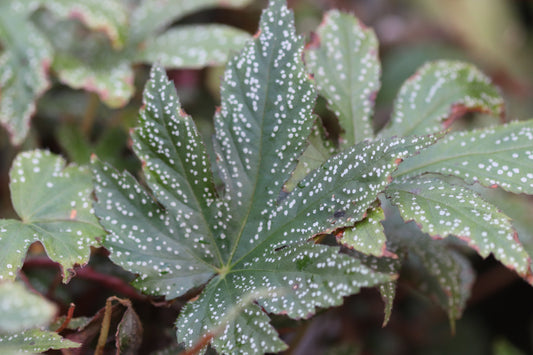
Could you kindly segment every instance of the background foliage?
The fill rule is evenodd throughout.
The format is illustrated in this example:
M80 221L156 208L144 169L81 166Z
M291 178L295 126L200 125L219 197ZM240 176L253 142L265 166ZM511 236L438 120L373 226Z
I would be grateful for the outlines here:
M264 2L255 2L241 9L211 8L215 1L205 1L205 7L150 12L137 1L110 2L117 5L103 10L89 1L83 9L69 9L69 2L53 0L43 9L37 0L10 12L4 8L17 2L2 2L0 24L0 121L8 128L0 133L0 165L1 217L7 220L33 222L10 197L8 170L19 152L45 148L79 164L88 164L91 152L121 170L126 169L136 176L141 166L129 147L128 130L137 125L137 111L141 104L141 90L148 77L149 63L155 60L154 53L176 47L172 41L180 41L192 24L222 23L233 27L213 28L204 25L205 31L226 31L237 47L255 31ZM313 319L295 321L274 317L273 323L295 354L336 348L341 353L365 353L382 354L422 353L427 354L533 352L533 324L530 287L493 259L483 260L474 254L450 252L443 256L443 248L423 247L423 239L410 231L412 238L398 238L398 249L411 246L398 286L394 310L387 327L381 329L383 306L380 295L372 289L348 298L341 307L319 312ZM381 88L376 99L374 128L382 127L393 110L393 100L403 81L429 59L458 59L473 62L493 79L505 97L507 118L524 119L533 117L530 62L532 55L533 7L529 2L496 0L482 9L472 0L448 2L436 1L289 1L295 12L298 34L316 30L326 9L339 8L354 12L363 23L374 28L381 47L376 55L382 59ZM60 281L69 275L47 258L41 244L32 244L20 277L24 282L54 302L58 314L66 314L70 303L76 304L75 317L90 317L79 324L81 331L71 334L70 339L96 344L108 296L117 295L133 302L115 301L111 304L111 334L121 340L121 334L141 334L133 309L144 325L142 343L130 345L142 354L175 345L172 325L183 304L180 300L155 307L161 299L144 296L128 285L133 276L112 265L104 249L92 249L89 267L76 270L77 275L66 285ZM220 100L218 88L222 73L220 68L181 69L225 62L225 58L212 43L212 57L191 50L185 58L172 51L157 57L169 71L185 111L194 118L207 149L211 152L212 116ZM451 337L447 314L437 305L447 301L441 287L430 287L423 293L417 285L425 277L417 273L427 266L429 253L438 254L444 266L453 268L464 263L465 255L474 266L476 277L465 273L462 283L472 285L472 296L454 299L459 310L467 302L466 311L456 325L456 335ZM485 199L504 203L499 205L512 219L526 250L533 253L532 200L524 195L512 195L495 188ZM454 128L480 128L498 122L498 118L473 113L454 124ZM331 133L339 134L339 128L323 101L317 110ZM51 324L55 310L41 316L40 324ZM143 26L127 26L124 18L132 18ZM72 208L67 204L59 213L70 217ZM16 324L10 322L0 333L12 332ZM193 41L205 48L201 31ZM36 48L30 58L22 48ZM118 332L130 323L130 332ZM76 219L83 219L83 212L77 210ZM370 70L368 80L380 70ZM13 106L15 93L20 107ZM80 257L89 258L88 249ZM379 209L374 218L379 221Z

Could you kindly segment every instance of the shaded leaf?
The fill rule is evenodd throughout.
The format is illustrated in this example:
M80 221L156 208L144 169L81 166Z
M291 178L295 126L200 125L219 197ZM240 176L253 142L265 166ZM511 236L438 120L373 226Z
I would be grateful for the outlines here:
M143 329L142 324L138 316L131 306L127 307L117 328L116 341L117 354L125 355L128 354L137 354L141 344L142 340Z
M413 220L420 225L421 230L435 237L443 238L449 235L454 235L464 240L483 257L487 257L491 253L508 268L516 270L520 275L525 275L529 267L529 257L520 243L508 217L499 211L496 207L485 201L473 191L463 187L451 185L441 180L429 177L394 184L390 186L386 193L396 207L397 205L404 220Z
M46 0L41 3L58 16L78 19L91 29L104 32L109 38L115 49L119 49L124 46L125 38L127 32L128 16L126 8L120 0L108 0L104 1L94 0Z
M8 130L11 140L14 144L20 144L29 131L29 121L35 110L35 101L49 87L48 74L48 69L52 61L52 49L48 41L29 20L30 8L18 11L10 7L11 2L1 2L0 7L0 43L3 51L0 55L0 122Z
M403 238L401 242L402 246L407 249L408 261L416 275L415 280L417 290L434 301L447 311L453 331L455 327L455 321L461 317L472 288L475 276L471 266L467 258L447 246L443 241L431 239L419 231L408 238Z
M374 100L379 87L380 63L378 59L378 44L377 39L372 29L367 28L352 15L333 10L327 13L317 31L316 36L306 51L306 62L309 69L313 74L320 94L326 98L331 108L335 112L344 131L341 141L341 148L346 148L365 139L373 138L373 130L370 120L373 113Z
M500 187L510 192L533 194L533 120L512 122L507 124L468 132L457 132L449 134L433 146L421 152L421 154L410 158L402 163L395 175L399 177L410 177L427 173L437 173L458 176L470 184L478 182L487 187Z
M90 196L92 190L91 173L85 169L75 166L65 166L65 162L61 157L53 155L47 151L36 151L20 153L13 163L10 173L10 187L12 203L14 208L21 220L0 220L0 259L5 266L0 271L0 279L14 279L16 271L20 268L27 249L32 242L39 241L43 244L49 257L62 265L65 281L69 276L64 270L72 268L76 264L82 265L88 262L91 246L97 245L96 237L101 236L103 232L92 212Z
M438 132L448 127L454 120L467 112L473 111L486 113L497 116L503 116L504 110L504 103L502 98L495 87L491 84L490 79L473 66L466 63L455 61L437 61L426 64L404 83L398 94L394 106L390 124L380 134L381 136L408 135L420 135Z
M381 223L385 218L383 210L379 207L372 207L367 212L366 218L359 222L352 227L346 228L338 240L341 244L358 251L364 254L368 254L376 256L383 256L386 249L386 238L383 227Z
M0 319L0 334L12 333L31 328L42 327L48 325L55 315L57 311L56 306L37 294L31 293L21 284L16 282L2 282L0 285L0 311L2 315Z
M212 24L208 25L195 25L181 26L171 29L156 37L147 39L141 51L137 52L135 61L151 63L156 62L165 67L170 68L200 68L209 65L220 65L225 63L228 59L229 54L237 53L251 37L247 32L225 25Z
M381 284L377 287L385 305L384 314L383 326L387 325L390 319L396 294L397 281L396 279L400 269L402 260L395 255L391 253L390 256L382 257L377 257L370 255L366 255L354 250L350 250L348 254L360 260L366 266L375 271L387 274L389 274L393 281L386 282Z

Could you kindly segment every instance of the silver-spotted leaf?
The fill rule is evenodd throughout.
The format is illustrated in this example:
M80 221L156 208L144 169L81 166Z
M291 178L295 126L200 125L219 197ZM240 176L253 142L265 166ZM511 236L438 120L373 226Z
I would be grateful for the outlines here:
M373 138L373 131L370 119L373 113L375 96L380 86L379 76L381 69L378 57L378 44L377 39L372 29L367 28L352 15L335 10L327 13L317 31L316 36L306 50L306 63L309 69L313 74L316 81L319 93L326 98L331 108L337 116L341 127L344 131L341 141L341 147L346 148L365 139Z
M77 19L84 23L90 29L103 32L108 36L114 48L119 49L123 47L126 40L128 20L128 14L123 2L119 0L108 0L104 1L94 0L43 0L42 3L46 8L58 16Z
M136 61L141 62L154 63L156 62L167 68L200 68L209 65L218 65L226 63L229 55L238 52L250 38L250 35L246 32L233 27L222 25L213 24L209 25L197 25L179 26L171 29L156 37L147 39L141 51L137 53Z
M426 64L404 83L399 92L395 102L390 124L379 135L384 136L424 135L438 132L448 127L454 120L467 112L471 111L487 113L496 116L503 116L504 108L504 102L498 91L491 83L490 79L471 64L460 62L443 60Z
M377 256L383 256L386 250L386 236L381 222L385 219L384 211L379 207L372 207L367 212L366 218L357 223L352 227L346 228L338 239L338 242L346 246L362 253Z
M64 270L72 268L76 264L82 265L88 262L91 246L98 245L96 238L104 234L93 214L90 197L92 186L90 170L75 166L67 166L63 159L46 151L29 151L19 154L13 163L10 173L10 187L12 203L14 208L21 220L0 220L0 275L0 279L14 279L17 271L21 266L28 247L37 240L43 244L49 257L60 264ZM64 272L64 277L68 278L68 273Z
M392 203L398 207L404 220L413 220L420 225L422 231L434 236L443 238L449 235L454 235L464 240L483 257L487 257L491 253L508 268L516 270L520 275L526 275L530 261L526 252L520 243L508 217L491 204L482 199L477 193L464 187L452 185L440 179L428 177L424 177L397 183L390 185L386 193Z
M94 208L102 224L109 233L104 242L114 262L139 275L134 284L145 292L174 298L207 283L199 297L185 306L177 322L178 339L190 346L207 334L216 333L212 343L220 353L262 353L282 350L286 347L270 324L265 311L302 319L311 316L317 308L340 304L343 296L357 292L361 288L391 280L391 274L372 270L354 258L339 253L337 248L307 242L314 234L327 233L357 222L390 182L391 175L399 162L435 141L434 137L398 138L361 143L331 158L304 179L290 193L282 190L304 149L315 118L312 112L315 94L301 59L303 43L294 33L293 15L281 1L274 1L263 14L259 33L227 67L221 93L221 107L215 115L217 166L225 186L216 190L208 156L192 119L182 111L172 84L161 67L155 66L145 90L139 128L135 131L133 148L142 161L149 193L128 174L120 174L105 164L95 163L97 203ZM257 302L242 307L242 312L228 321L228 316L249 294L256 295ZM260 296L263 289L268 296Z
M11 140L14 144L20 144L29 131L29 121L35 110L35 102L38 98L49 86L48 75L48 69L52 61L53 51L49 42L29 20L33 6L25 7L21 5L22 10L13 2L5 1L0 4L0 46L2 50L0 54L0 122L9 132Z
M395 174L398 177L411 177L427 173L435 173L458 176L470 184L478 182L487 187L498 187L511 192L533 194L533 120L513 122L503 125L466 132L462 131L449 134L433 146L410 158L403 162Z

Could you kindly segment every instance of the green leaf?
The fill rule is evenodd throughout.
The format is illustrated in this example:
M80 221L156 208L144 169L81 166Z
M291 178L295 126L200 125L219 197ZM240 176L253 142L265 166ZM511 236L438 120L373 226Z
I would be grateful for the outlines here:
M212 7L241 7L250 4L251 0L182 0L178 1L160 0L142 0L138 6L133 10L130 21L130 38L135 42L145 39L160 31L174 22L192 13Z
M380 85L379 78L381 68L378 58L378 42L373 30L367 28L352 15L333 10L327 13L306 53L306 62L309 69L313 74L320 94L326 98L331 108L335 112L344 131L341 141L341 148L346 148L365 139L373 138L373 131L370 119L373 113L375 97Z
M380 135L385 136L423 135L438 132L446 128L456 119L465 113L472 111L486 113L497 116L503 116L504 110L504 103L502 98L495 87L491 84L490 79L473 66L466 63L454 61L436 61L424 65L416 74L406 81L400 90L395 102L390 125L383 130Z
M21 267L27 249L34 241L40 241L44 246L49 257L60 264L65 269L70 269L76 264L82 265L88 262L91 246L98 245L96 240L103 232L92 212L90 196L92 190L91 173L85 169L75 166L66 166L63 159L46 151L30 151L19 154L13 163L10 173L10 187L12 203L14 208L21 220L0 220L0 255L1 265L5 265L0 271L0 279L14 279L16 270ZM63 271L64 277L68 280L68 274Z
M4 354L35 353L40 353L52 349L57 349L78 348L81 344L64 339L56 333L37 329L31 329L19 333L11 334L0 334L0 351Z
M55 315L57 311L55 305L34 293L30 293L22 284L13 282L0 282L0 311L2 315L0 319L0 334L12 333L35 327L42 327L48 325Z
M90 29L104 32L109 38L114 48L119 49L123 47L126 39L125 37L127 32L128 17L127 10L121 1L117 0L108 0L104 1L94 0L46 0L41 3L58 16L78 19L86 25Z
M10 7L11 2L3 2L0 6L0 43L3 51L0 55L0 122L8 130L11 140L14 144L20 144L29 131L29 121L35 110L35 101L49 87L48 74L48 69L52 61L52 49L47 40L31 22L28 18L31 12L17 11Z
M386 250L386 238L383 227L381 223L385 218L383 210L379 207L372 207L367 212L365 219L364 219L353 226L345 229L340 237L338 237L338 242L348 247L358 251L364 254L368 254L376 256L383 256Z
M235 53L242 49L244 45L251 37L247 32L231 27L225 25L211 24L209 25L195 25L181 26L171 29L156 37L150 38L146 41L142 50L137 53L136 61L142 62L153 63L157 62L163 66L169 68L200 68L209 65L220 65L226 63L229 54Z
M491 253L508 268L516 270L520 275L525 275L529 267L529 257L520 243L508 217L499 211L496 207L485 201L473 191L463 187L451 185L436 178L428 177L408 180L390 185L386 193L391 200L393 204L397 205L404 220L413 220L420 225L421 230L435 237L443 238L449 235L454 235L464 240L483 257L487 257Z
M395 175L399 177L411 177L427 173L435 173L458 176L470 184L478 182L487 187L498 187L511 192L533 194L533 120L512 122L504 125L467 132L459 132L451 133L431 147L421 152L421 154L410 158L402 163Z
M312 112L315 95L301 59L302 41L295 35L292 14L281 1L275 1L263 15L259 35L247 45L241 54L228 63L221 95L221 108L215 115L217 165L225 186L215 189L209 158L192 119L181 109L174 87L160 66L153 67L144 95L144 107L141 111L139 128L135 131L133 148L142 161L149 193L128 174L119 174L107 165L95 162L97 204L94 210L109 233L103 244L110 250L112 260L128 270L138 274L135 285L143 291L173 298L205 285L199 297L184 308L178 321L178 339L190 347L205 335L214 332L213 346L220 352L262 353L283 350L285 346L271 326L266 312L285 314L293 318L308 318L317 308L341 304L343 296L355 293L361 288L389 281L393 276L374 271L354 258L339 253L338 248L308 243L311 237L351 225L361 219L390 181L391 175L400 161L435 141L435 137L416 137L363 142L331 158L299 183L291 193L282 190L304 149L315 118ZM257 303L242 305L242 312L228 320L228 316L248 295L256 295Z

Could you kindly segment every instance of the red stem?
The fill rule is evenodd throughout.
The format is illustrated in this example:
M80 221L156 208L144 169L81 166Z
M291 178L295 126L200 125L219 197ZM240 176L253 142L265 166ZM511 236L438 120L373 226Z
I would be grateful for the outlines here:
M139 293L136 289L123 280L117 277L97 272L91 266L75 267L75 276L79 278L93 281L101 284L108 288L113 290L131 299L145 301L148 297ZM27 268L52 267L59 269L59 264L45 257L36 257L26 260L24 267Z

